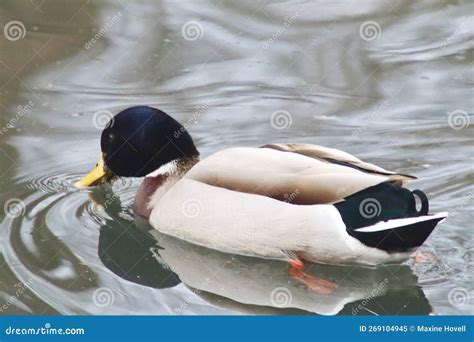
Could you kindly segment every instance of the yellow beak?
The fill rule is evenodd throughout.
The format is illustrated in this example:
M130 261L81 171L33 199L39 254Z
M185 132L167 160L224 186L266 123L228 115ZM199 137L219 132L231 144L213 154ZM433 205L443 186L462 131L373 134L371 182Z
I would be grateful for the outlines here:
M105 166L102 154L101 152L100 158L95 168L79 181L73 184L78 188L83 188L92 186L104 183L111 181L114 177L112 173L103 166Z

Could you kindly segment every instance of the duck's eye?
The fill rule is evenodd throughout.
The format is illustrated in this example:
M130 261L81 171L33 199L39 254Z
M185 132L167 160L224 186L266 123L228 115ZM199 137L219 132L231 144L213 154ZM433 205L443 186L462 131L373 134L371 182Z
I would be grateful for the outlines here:
M111 140L111 141L115 139L115 134L111 133L109 135L109 140Z

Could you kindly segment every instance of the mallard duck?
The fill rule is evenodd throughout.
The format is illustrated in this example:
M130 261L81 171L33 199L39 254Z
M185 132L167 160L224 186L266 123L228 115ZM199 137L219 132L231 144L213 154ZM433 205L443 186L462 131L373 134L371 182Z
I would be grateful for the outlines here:
M386 170L340 150L309 144L269 144L258 148L238 147L223 150L201 159L193 141L185 127L161 110L145 106L138 106L123 110L110 120L101 135L101 157L95 168L75 185L79 187L87 187L110 181L117 177L144 177L135 197L134 209L137 214L148 218L150 224L161 233L224 252L269 258L286 259L293 267L301 267L304 261L335 264L353 264L372 265L401 262L409 257L428 237L439 222L446 218L447 213L428 214L429 205L426 195L420 190L411 191L403 186L416 177ZM421 202L421 208L417 209L416 198Z

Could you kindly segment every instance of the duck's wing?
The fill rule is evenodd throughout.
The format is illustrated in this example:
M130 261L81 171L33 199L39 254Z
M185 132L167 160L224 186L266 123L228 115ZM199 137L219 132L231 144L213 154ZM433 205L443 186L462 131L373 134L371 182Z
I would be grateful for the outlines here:
M354 156L346 152L340 150L312 144L268 144L261 147L264 148L269 148L285 152L296 153L312 158L330 163L343 165L345 166L354 168L364 172L369 173L387 176L392 181L406 181L417 178L414 176L398 173L391 171L389 171L371 163L365 162Z
M187 173L185 177L207 184L231 190L265 196L294 204L320 204L337 202L348 196L366 188L388 181L399 183L411 177L394 173L362 161L344 152L311 145L305 145L305 149L290 145L267 145L263 148L234 148L221 151L212 155L198 163Z

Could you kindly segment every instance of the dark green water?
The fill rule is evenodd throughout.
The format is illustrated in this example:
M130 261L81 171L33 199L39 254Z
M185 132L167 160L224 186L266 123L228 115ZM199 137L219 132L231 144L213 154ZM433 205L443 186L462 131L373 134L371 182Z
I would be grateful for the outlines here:
M474 5L468 1L445 1L263 2L161 2L149 0L124 1L12 1L0 1L0 266L0 309L3 314L366 314L472 314L474 244L473 239L473 93ZM186 124L203 156L231 146L256 146L271 142L308 142L342 149L384 167L420 177L410 186L427 191L433 211L449 211L452 215L438 228L422 248L424 260L376 269L312 265L307 272L338 285L331 294L318 293L288 275L285 263L228 255L200 248L150 232L146 223L135 222L130 207L139 180L120 180L112 187L80 192L71 185L95 163L99 152L99 136L105 117L122 109L139 103L159 107ZM270 120L277 110L281 120Z

